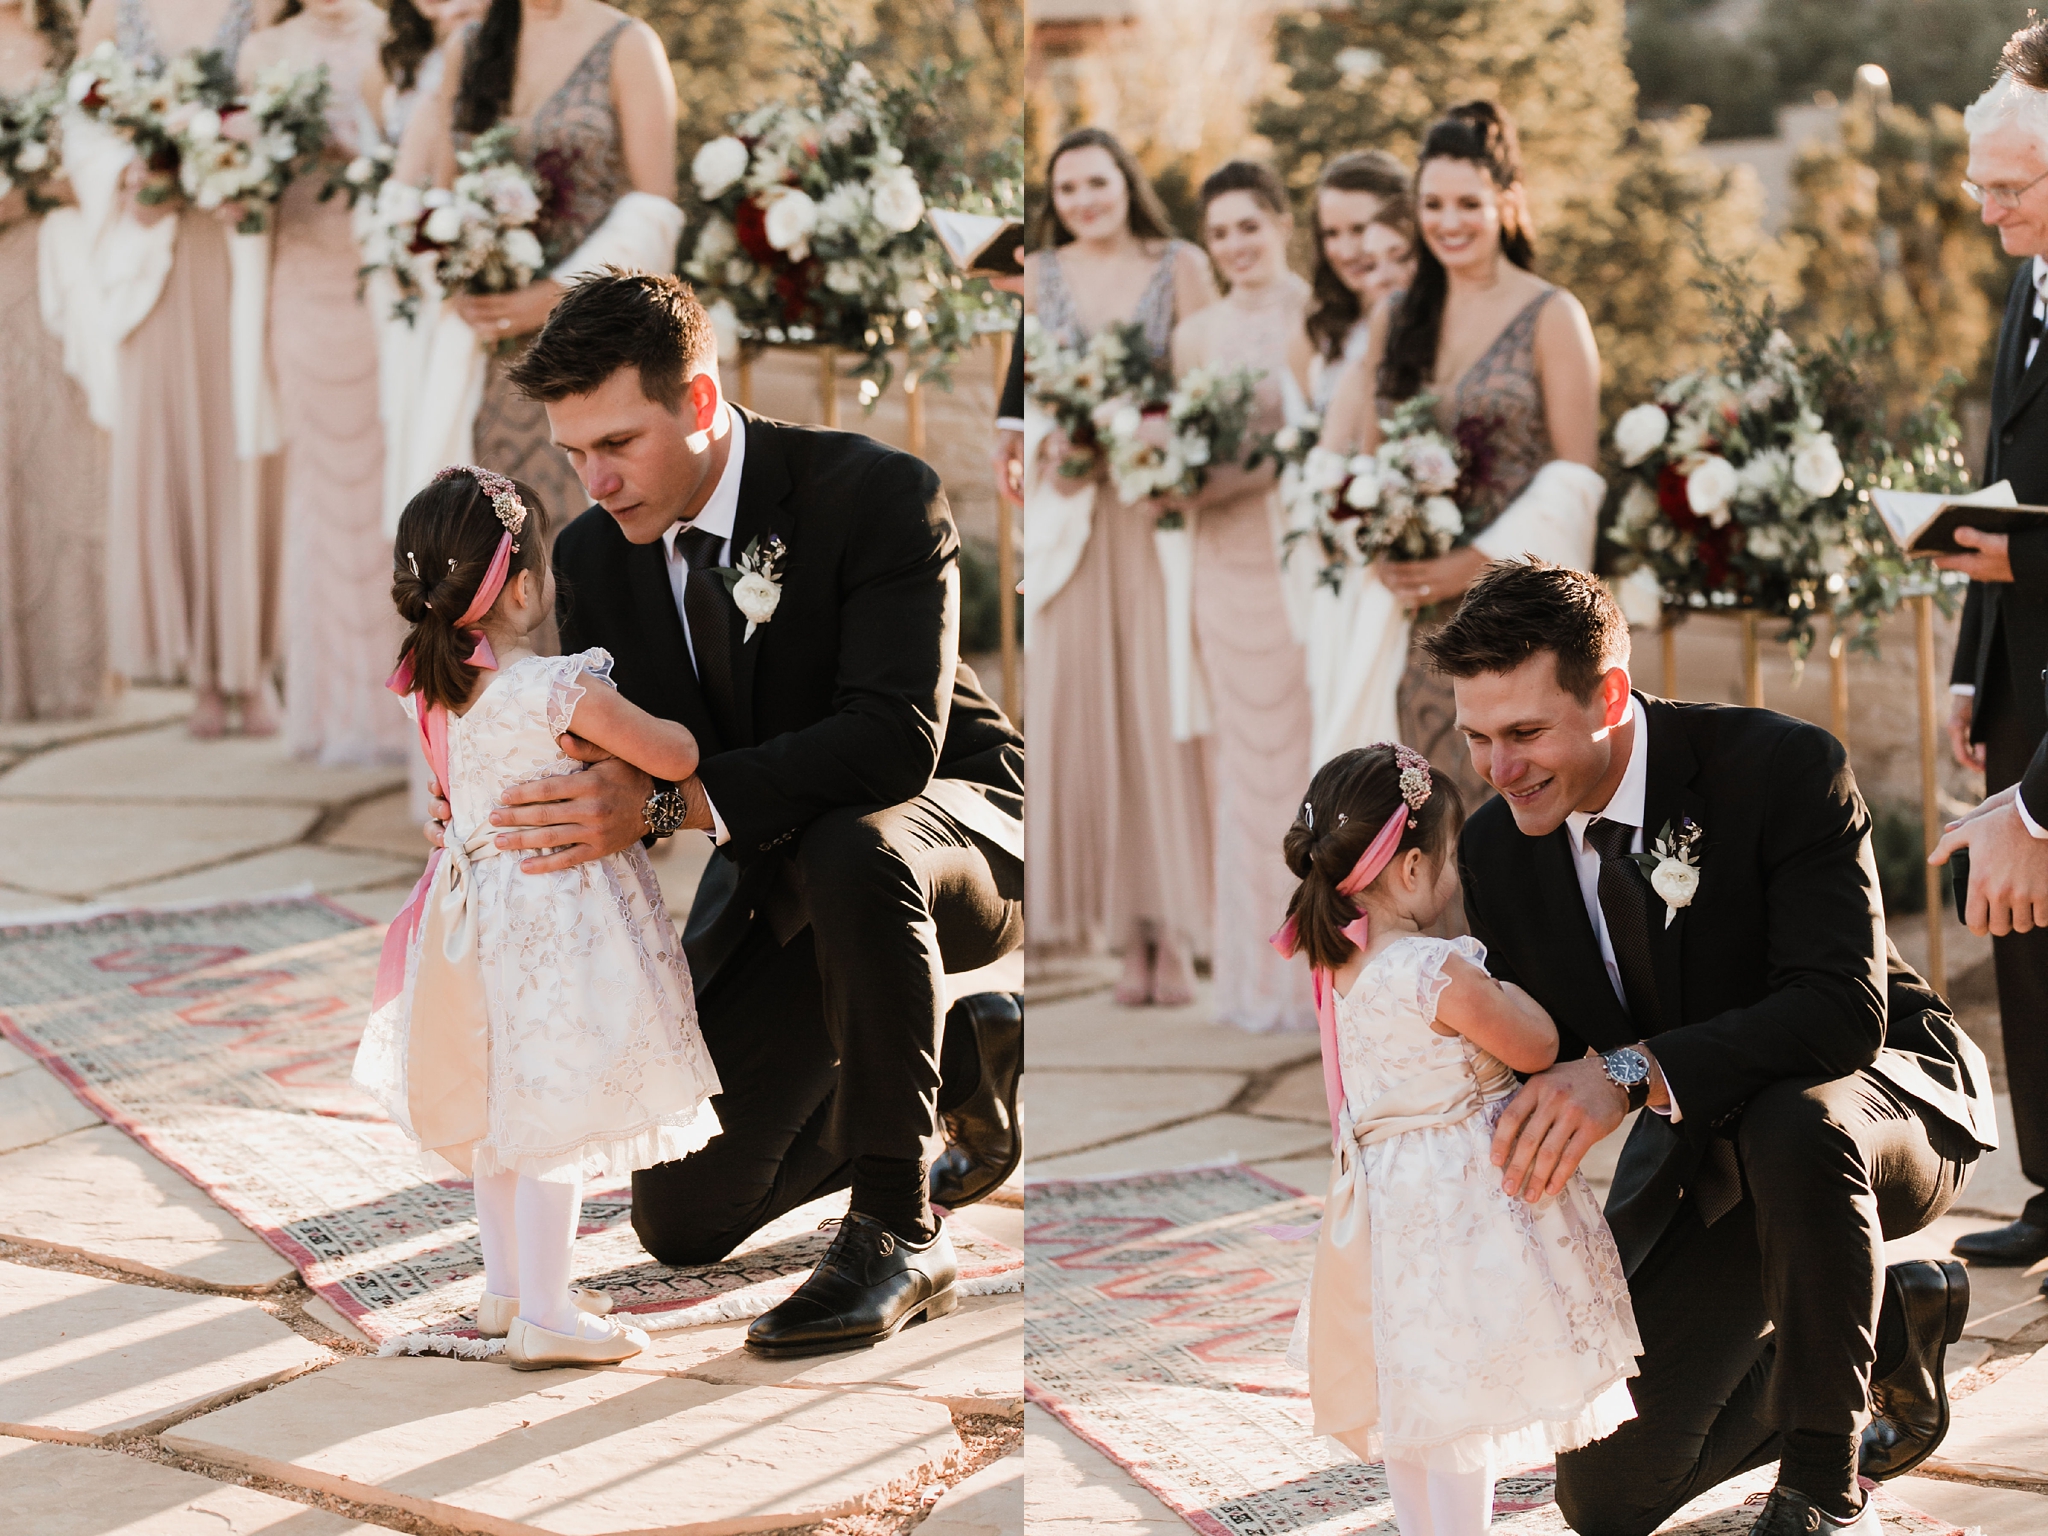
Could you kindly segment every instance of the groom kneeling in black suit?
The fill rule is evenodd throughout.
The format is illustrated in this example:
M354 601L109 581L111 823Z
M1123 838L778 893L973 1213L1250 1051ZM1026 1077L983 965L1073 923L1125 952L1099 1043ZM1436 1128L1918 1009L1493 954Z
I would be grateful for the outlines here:
M1916 1231L1946 1211L1996 1132L1984 1057L1886 939L1867 814L1840 744L1819 728L1768 711L1663 701L1630 691L1628 626L1600 580L1565 568L1506 562L1484 572L1451 621L1423 642L1433 663L1454 680L1458 720L1479 776L1500 793L1471 816L1459 844L1467 914L1495 976L1524 986L1558 1022L1559 1064L1531 1078L1502 1111L1493 1149L1507 1188L1533 1200L1557 1192L1593 1144L1644 1107L1622 1151L1607 1206L1646 1350L1631 1388L1639 1416L1604 1441L1558 1456L1557 1501L1569 1524L1587 1536L1643 1536L1693 1497L1748 1469L1779 1460L1778 1484L1752 1529L1763 1536L1879 1530L1856 1471L1880 1478L1906 1471L1932 1451L1949 1424L1941 1361L1968 1314L1963 1267L1919 1261L1883 1266L1883 1241Z
M958 658L958 539L938 477L922 461L857 434L790 426L730 406L720 391L712 326L690 289L672 278L612 272L571 287L513 373L514 384L546 405L552 433L596 503L561 531L553 553L563 650L609 649L620 691L646 711L687 724L703 750L698 776L671 786L565 739L589 770L516 788L493 818L535 871L561 868L688 827L717 841L684 931L703 1033L720 1076L720 1133L697 1155L634 1174L633 1222L646 1249L665 1264L713 1263L778 1214L851 1185L850 1209L822 1263L794 1296L751 1325L749 1349L794 1356L863 1346L957 1304L957 1262L927 1199L941 1114L955 1134L937 1189L954 1206L982 1197L1013 1170L1021 1153L1014 1113L1023 1024L1014 1002L1000 994L962 1001L944 1028L945 976L990 965L1021 942L1023 740Z

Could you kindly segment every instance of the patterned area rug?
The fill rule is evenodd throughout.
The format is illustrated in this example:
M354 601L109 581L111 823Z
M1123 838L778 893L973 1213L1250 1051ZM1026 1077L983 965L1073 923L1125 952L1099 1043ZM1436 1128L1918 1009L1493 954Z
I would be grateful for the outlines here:
M348 1080L381 946L381 931L314 898L186 910L113 914L81 922L0 928L0 1032L49 1067L90 1106L190 1179L289 1258L313 1287L374 1342L420 1333L464 1337L483 1285L473 1203L467 1182L426 1180L406 1139ZM760 1314L796 1288L830 1242L817 1223L844 1212L844 1195L799 1209L760 1232L743 1251L716 1265L675 1269L650 1262L633 1235L625 1190L593 1190L584 1201L576 1259L577 1280L612 1291L617 1307L656 1329ZM953 1231L969 1291L1017 1289L1021 1256L955 1217Z
M1313 1257L1313 1242L1283 1242L1262 1228L1306 1223L1321 1204L1244 1167L1232 1166L1115 1179L1033 1182L1027 1190L1026 1248L1032 1301L1026 1333L1026 1393L1133 1475L1193 1527L1212 1536L1395 1535L1397 1528L1383 1470L1312 1434L1305 1376L1285 1364L1285 1350ZM1547 1467L1499 1480L1494 1530L1516 1536L1567 1536ZM1661 1529L1693 1536L1744 1536L1757 1516L1742 1500L1771 1486L1772 1468L1729 1483L1683 1510ZM1887 1536L1960 1536L1956 1528L1879 1493Z

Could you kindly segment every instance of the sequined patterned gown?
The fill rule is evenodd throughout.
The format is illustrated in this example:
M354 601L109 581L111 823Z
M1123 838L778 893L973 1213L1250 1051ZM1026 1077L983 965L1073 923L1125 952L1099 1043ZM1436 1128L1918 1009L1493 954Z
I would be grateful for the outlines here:
M269 338L285 439L284 590L285 740L292 753L334 765L402 762L411 736L385 685L404 630L389 598L391 546L380 525L384 443L378 415L378 356L373 318L357 291L358 256L345 198L319 200L326 169L317 167L288 187L276 217ZM330 72L328 128L333 142L351 156L364 146L360 83L378 44L374 31L341 38L309 33L312 48Z
M565 190L563 213L542 232L552 260L568 256L605 218L619 198L632 189L623 154L620 125L611 98L612 52L620 34L632 22L624 17L593 44L560 88L536 109L518 137L520 151L546 181ZM474 451L479 464L530 485L541 497L557 529L589 504L565 456L552 445L544 407L518 394L509 384L506 371L530 338L513 341L491 360L483 402L474 425ZM465 47L474 46L473 30Z

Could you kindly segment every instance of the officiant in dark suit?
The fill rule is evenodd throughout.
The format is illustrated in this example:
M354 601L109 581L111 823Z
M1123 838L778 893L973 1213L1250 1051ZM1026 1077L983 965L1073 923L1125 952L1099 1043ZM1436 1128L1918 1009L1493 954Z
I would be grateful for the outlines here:
M775 423L723 400L710 321L688 287L670 277L612 272L572 286L512 374L516 386L547 405L552 433L596 503L561 531L553 551L564 650L608 649L620 691L647 711L688 725L703 750L698 775L672 786L564 739L590 770L515 788L493 818L534 871L569 866L643 838L694 829L717 843L683 933L704 1035L721 1078L720 1134L699 1154L635 1174L632 1219L646 1249L666 1264L712 1263L779 1214L850 1185L850 1207L825 1258L796 1294L750 1326L750 1350L794 1356L863 1346L957 1305L957 1261L927 1192L942 1117L974 1134L953 1167L956 1205L990 1192L1022 1155L1014 1115L1022 1023L1014 1004L943 1021L946 976L990 965L1021 943L1023 741L958 656L958 539L938 477L922 461L861 435Z
M1494 1147L1507 1187L1533 1200L1555 1192L1592 1145L1638 1108L1606 1203L1645 1347L1631 1390L1639 1416L1603 1441L1558 1456L1558 1504L1573 1528L1590 1536L1643 1536L1691 1498L1752 1467L1779 1461L1778 1483L1753 1528L1761 1536L1877 1531L1876 1514L1856 1485L1861 1430L1863 1471L1884 1478L1916 1466L1947 1430L1941 1359L1968 1316L1968 1279L1960 1263L1882 1263L1883 1241L1921 1229L1951 1205L1980 1152L1997 1141L1984 1057L1886 939L1866 809L1839 743L1821 729L1769 711L1661 701L1630 690L1628 624L1598 578L1534 562L1491 566L1425 649L1454 685L1458 720L1480 777L1500 794L1473 814L1459 843L1467 917L1495 975L1523 986L1558 1023L1558 1065L1531 1077L1502 1111Z
M2000 79L1965 115L1970 144L1965 189L1980 204L1984 223L1997 230L2005 253L2022 259L2010 287L1994 364L1984 483L2009 480L2021 504L2048 504L2048 351L2040 344L2048 305L2048 80L2048 25L2036 22L2016 33L2006 47ZM2043 670L2048 667L2048 530L1994 534L1959 529L1957 539L1977 553L1937 559L1936 564L1971 575L1952 668L1951 743L1959 762L1984 773L1988 796L2017 784L2048 732ZM2048 1256L2048 932L2027 913L1990 928L2014 1135L2023 1172L2036 1187L2018 1219L2005 1227L1964 1235L1953 1250L1974 1263L2027 1265ZM2048 822L2037 818L2026 827L2031 836L2048 836Z

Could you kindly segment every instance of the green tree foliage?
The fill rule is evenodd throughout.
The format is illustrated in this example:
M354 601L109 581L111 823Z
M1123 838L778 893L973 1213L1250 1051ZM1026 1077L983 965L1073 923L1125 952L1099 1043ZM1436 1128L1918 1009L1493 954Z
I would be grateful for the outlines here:
M1638 124L1635 88L1624 57L1623 0L1357 0L1348 9L1285 16L1277 23L1276 46L1287 84L1256 112L1256 126L1274 145L1277 165L1304 202L1324 162L1347 149L1377 147L1410 157L1443 107L1481 95L1498 99L1518 124L1536 228L1540 272L1577 294L1593 321L1603 363L1604 402L1609 415L1645 397L1655 381L1711 356L1711 318L1697 289L1693 229L1722 257L1757 256L1760 276L1776 276L1756 246L1757 197L1747 176L1718 171L1691 153L1702 128L1700 114Z
M861 41L863 56L878 73L907 78L921 64L966 64L940 105L969 165L983 164L996 155L1012 156L1022 109L1022 10L1010 0L830 0L822 11ZM789 32L778 5L757 0L619 0L623 9L648 21L665 43L676 77L680 101L679 143L684 171L698 146L723 132L730 116L797 89Z
M1938 104L1961 109L1989 84L2002 43L2028 18L2029 0L1773 0L1755 9L1749 26L1737 30L1727 19L1728 7L1713 0L1636 0L1629 9L1630 61L1647 104L1658 109L1693 103L1711 109L1711 137L1768 136L1776 106L1806 101L1822 89L1847 99L1856 67L1874 62L1888 71L1895 100L1925 113Z
M1865 365L1894 415L1916 408L1946 371L1956 370L1978 394L1988 390L1988 369L2012 265L1960 187L1969 148L1959 112L1938 105L1927 115L1896 106L1876 112L1844 111L1839 145L1806 150L1794 169L1795 205L1784 236L1799 260L1795 319L1805 329L1832 336L1851 329L1880 343Z

